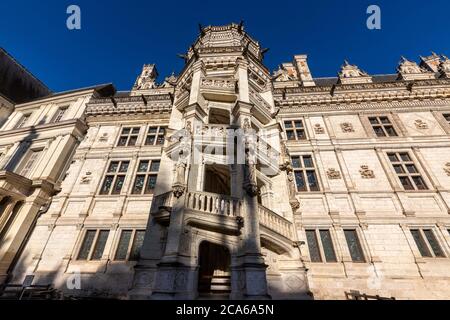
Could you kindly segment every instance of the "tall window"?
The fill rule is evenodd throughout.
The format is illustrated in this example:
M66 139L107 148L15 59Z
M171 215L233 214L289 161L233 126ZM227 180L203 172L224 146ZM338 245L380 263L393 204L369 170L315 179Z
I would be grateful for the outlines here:
M410 229L411 233L422 257L445 257L445 256L432 230L430 229Z
M129 165L129 161L112 161L109 166L101 189L99 194L106 195L111 195L120 194L125 180L126 175Z
M369 117L369 120L375 133L378 137L382 137L397 136L397 134L393 126L393 125L387 116L376 116L374 117Z
M53 123L57 123L61 121L65 114L68 108L66 107L59 107L52 121Z
M294 171L294 174L298 191L318 191L320 190L312 156L308 155L301 156L292 156L292 163Z
M160 160L141 160L138 167L137 173L133 187L132 194L149 194L153 193L156 183L160 165Z
M388 156L399 179L405 190L426 190L428 189L424 181L411 158L407 152L398 152L394 153L388 153Z
M358 235L356 230L344 230L344 232L349 251L353 262L365 262L365 260L362 248L359 240Z
M118 142L117 146L135 146L139 135L140 129L140 127L125 127L127 128L123 128Z
M29 151L26 156L23 160L23 165L20 166L19 173L20 175L25 177L29 177L36 164L42 153L42 150L29 150Z
M330 230L306 230L306 235L310 254L311 262L337 262L336 256L332 240Z
M146 138L145 145L163 145L165 139L166 127L149 127Z
M139 253L143 243L145 234L145 230L123 230L120 237L115 256L115 260L122 261L137 261L139 257Z
M18 122L15 127L17 129L24 127L30 118L31 117L31 113L27 113L29 114L23 114L19 121Z
M306 139L305 128L302 120L294 120L292 121L285 121L284 123L286 134L288 140L304 140Z
M450 113L446 114L443 114L444 117L448 124L450 125Z
M106 244L109 234L109 230L87 230L77 258L77 260L101 260Z

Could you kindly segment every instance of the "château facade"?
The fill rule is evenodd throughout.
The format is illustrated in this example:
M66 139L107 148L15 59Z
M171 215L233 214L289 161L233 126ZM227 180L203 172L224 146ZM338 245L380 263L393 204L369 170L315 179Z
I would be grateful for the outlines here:
M370 75L346 61L336 77L314 78L305 55L295 55L292 62L284 63L272 74L263 63L265 51L244 29L242 24L204 27L184 57L184 69L159 83L155 65L145 65L130 92L118 92L109 84L51 94L34 78L28 79L42 90L17 103L1 92L0 115L5 115L0 132L0 283L20 284L31 275L35 284L48 284L69 296L130 299L195 299L216 296L233 299L347 299L353 292L396 299L450 299L450 59L434 54L421 58L419 63L402 58L394 75Z

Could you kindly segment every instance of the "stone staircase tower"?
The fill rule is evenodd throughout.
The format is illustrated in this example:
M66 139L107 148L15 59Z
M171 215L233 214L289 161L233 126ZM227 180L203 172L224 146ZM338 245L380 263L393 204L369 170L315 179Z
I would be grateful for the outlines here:
M268 299L265 261L261 252L260 228L267 228L289 246L294 236L291 222L270 210L270 188L264 185L280 174L279 164L280 154L279 126L274 119L275 107L273 102L270 72L262 65L263 51L258 43L247 35L242 25L232 24L226 26L201 28L201 34L185 56L185 66L177 78L173 107L168 132L169 137L165 145L149 223L139 262L135 268L135 279L129 298L140 299L196 299L202 290L214 294L215 290L228 293L231 299ZM264 132L266 138L256 138L255 132ZM262 145L265 152L258 152ZM289 207L289 198L285 202ZM279 197L289 197L285 194Z

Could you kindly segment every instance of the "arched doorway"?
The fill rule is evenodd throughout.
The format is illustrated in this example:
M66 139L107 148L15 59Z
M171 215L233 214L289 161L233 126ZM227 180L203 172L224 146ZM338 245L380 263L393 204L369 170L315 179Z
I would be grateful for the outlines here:
M230 272L231 256L229 250L223 246L204 241L200 244L199 253L199 266L198 291L200 296L211 295L229 295L231 291L231 270Z

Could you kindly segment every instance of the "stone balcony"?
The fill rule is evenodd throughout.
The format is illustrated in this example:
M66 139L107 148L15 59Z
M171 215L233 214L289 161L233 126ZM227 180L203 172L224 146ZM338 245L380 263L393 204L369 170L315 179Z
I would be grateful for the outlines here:
M205 99L216 101L233 102L237 99L236 88L237 90L237 80L233 78L202 78L200 85L200 89Z
M187 192L185 199L185 220L187 224L192 225L211 230L215 230L229 234L239 234L243 222L244 209L242 200L225 195L203 192ZM284 243L288 243L292 242L294 237L293 224L288 220L269 209L261 205L257 208L262 232L269 235L273 238L277 238ZM167 225L170 218L171 208L175 199L171 191L155 197L151 213L157 222Z

